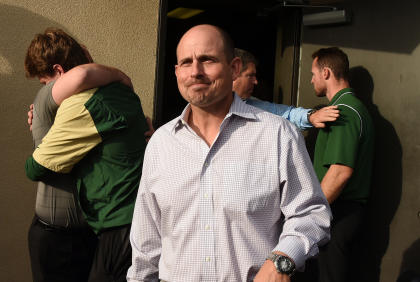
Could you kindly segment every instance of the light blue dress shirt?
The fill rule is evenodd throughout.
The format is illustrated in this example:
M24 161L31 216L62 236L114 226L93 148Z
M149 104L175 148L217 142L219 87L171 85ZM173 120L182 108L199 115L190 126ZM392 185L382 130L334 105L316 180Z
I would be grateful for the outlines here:
M314 126L308 121L307 116L308 112L312 109L306 109L299 107L297 107L281 104L272 103L267 101L260 100L256 98L251 96L251 97L245 100L246 103L253 106L282 117L288 120L298 127L299 129L304 130Z

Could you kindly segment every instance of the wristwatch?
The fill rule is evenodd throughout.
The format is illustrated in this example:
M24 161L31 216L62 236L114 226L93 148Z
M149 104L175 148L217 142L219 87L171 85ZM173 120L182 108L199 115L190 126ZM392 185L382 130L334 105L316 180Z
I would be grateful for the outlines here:
M273 253L272 253L266 258L269 260L273 261L273 262L278 273L282 273L291 276L295 271L295 265L294 263L289 257Z
M307 120L309 123L313 125L311 121L310 120L310 116L317 111L316 109L312 109L308 111L307 114Z

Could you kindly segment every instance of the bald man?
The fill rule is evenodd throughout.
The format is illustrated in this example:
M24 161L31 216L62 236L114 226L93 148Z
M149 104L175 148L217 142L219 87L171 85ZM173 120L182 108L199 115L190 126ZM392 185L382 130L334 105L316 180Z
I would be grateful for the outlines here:
M303 266L306 259L318 253L318 246L329 239L330 210L319 184L306 151L303 138L296 128L284 119L248 105L232 92L232 82L239 75L240 59L233 56L233 43L229 36L219 28L209 25L200 25L192 28L183 35L177 49L177 63L175 70L179 91L188 104L180 116L161 127L154 133L146 149L143 172L135 207L130 238L133 254L132 263L127 276L128 281L250 281L289 281L295 269Z

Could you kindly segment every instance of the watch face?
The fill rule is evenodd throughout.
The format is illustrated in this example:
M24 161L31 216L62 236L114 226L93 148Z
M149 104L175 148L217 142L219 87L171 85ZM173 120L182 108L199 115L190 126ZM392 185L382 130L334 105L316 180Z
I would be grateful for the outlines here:
M275 261L275 265L279 272L283 273L288 274L292 273L294 268L292 261L286 257L282 256Z

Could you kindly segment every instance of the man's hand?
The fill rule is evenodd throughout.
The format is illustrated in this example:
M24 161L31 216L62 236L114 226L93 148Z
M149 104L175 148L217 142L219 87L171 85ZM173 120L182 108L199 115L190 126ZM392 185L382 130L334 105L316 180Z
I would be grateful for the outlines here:
M146 141L148 142L155 131L154 126L153 128L152 120L148 117L146 115L146 119L149 129L149 130L145 132Z
M325 122L331 122L336 120L339 116L339 111L337 107L338 106L328 106L320 109L316 111L312 114L309 117L309 121L314 127L319 128L324 128L325 126Z
M32 125L33 113L33 109L34 105L32 103L30 106L30 109L27 114L28 116L28 122L27 120L29 127L30 125L30 131L32 131Z
M290 276L285 274L279 273L277 272L273 262L269 260L266 260L255 277L254 282L290 282Z

